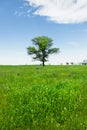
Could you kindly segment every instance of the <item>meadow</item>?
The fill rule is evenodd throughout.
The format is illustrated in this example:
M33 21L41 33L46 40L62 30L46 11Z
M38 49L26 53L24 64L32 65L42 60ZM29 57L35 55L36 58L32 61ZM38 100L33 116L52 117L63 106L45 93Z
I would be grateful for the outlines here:
M24 66L0 66L0 130L87 130L87 66L71 65L51 66L51 65L43 67L41 66L30 66L26 65Z

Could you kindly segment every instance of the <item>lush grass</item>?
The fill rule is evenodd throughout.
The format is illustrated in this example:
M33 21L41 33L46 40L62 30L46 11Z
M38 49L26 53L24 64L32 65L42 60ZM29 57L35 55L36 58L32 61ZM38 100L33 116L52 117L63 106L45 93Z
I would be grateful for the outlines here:
M44 67L40 66L0 66L0 130L87 130L87 66L48 66Z

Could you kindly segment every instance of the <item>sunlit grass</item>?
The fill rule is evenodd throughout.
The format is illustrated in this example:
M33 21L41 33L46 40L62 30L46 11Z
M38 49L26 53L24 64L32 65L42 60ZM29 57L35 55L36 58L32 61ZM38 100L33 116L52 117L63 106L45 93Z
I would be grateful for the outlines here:
M0 126L0 130L86 130L87 128L87 66L44 66L46 67L38 66L0 66Z

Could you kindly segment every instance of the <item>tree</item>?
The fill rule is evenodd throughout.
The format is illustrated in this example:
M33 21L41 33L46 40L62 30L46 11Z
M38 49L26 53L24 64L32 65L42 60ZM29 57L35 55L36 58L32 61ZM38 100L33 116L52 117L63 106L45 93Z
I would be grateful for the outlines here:
M75 63L71 62L71 66L72 65Z
M41 61L43 66L45 66L45 62L47 61L49 55L55 53L59 52L59 48L52 48L53 42L54 41L50 38L46 36L37 36L39 37L34 37L36 38L32 39L32 41L34 45L35 46L29 46L27 49L27 51L29 55L33 55L33 59Z
M87 60L83 60L82 65L87 65Z
M66 62L66 65L69 65L69 62Z

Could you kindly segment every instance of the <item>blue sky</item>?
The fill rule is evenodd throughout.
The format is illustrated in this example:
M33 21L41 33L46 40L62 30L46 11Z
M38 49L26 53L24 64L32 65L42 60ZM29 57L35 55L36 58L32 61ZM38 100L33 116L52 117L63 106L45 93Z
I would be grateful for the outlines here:
M0 64L3 65L9 64L13 65L28 64L36 64L40 63L36 61L36 62L32 60L31 56L27 55L27 51L26 49L27 47L32 45L31 39L37 36L41 36L45 35L52 38L54 42L54 47L56 47L60 48L60 53L56 55L51 55L49 58L48 64L59 64L68 62L72 62L77 63L81 62L85 59L87 59L87 13L86 15L87 9L87 4L86 0L76 0L67 0L66 4L64 1L65 0L61 0L61 4L58 0L52 0L54 1L48 0L7 0L3 0L1 1L0 2Z

